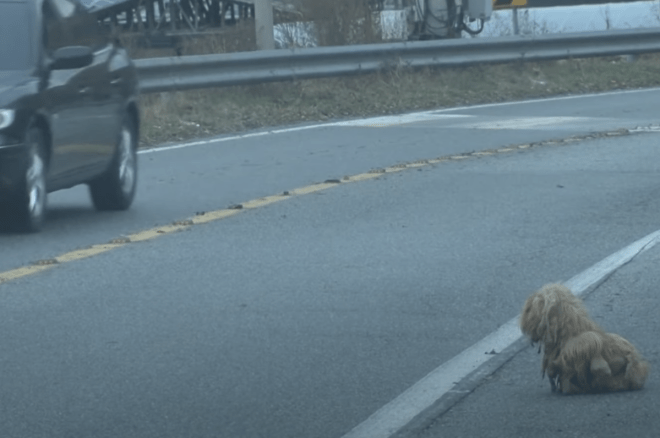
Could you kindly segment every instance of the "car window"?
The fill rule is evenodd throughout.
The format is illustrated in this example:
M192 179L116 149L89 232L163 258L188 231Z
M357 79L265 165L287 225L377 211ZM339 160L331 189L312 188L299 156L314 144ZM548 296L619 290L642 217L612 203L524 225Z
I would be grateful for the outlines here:
M51 54L56 50L62 47L71 46L89 46L95 51L107 45L108 39L104 28L99 24L94 15L88 13L80 10L75 14L68 10L62 11L60 7L55 5L57 3L50 0L43 3L44 31L44 46L47 52Z
M73 15L76 9L76 4L68 0L49 0L53 6L58 12L60 16L65 17L69 17Z
M29 68L32 54L31 38L30 12L27 3L5 2L0 2L0 70L17 70Z

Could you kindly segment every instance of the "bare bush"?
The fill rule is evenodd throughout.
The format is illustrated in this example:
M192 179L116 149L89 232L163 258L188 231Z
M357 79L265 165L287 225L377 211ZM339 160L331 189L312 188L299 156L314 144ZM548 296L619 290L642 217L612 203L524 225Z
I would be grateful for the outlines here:
M165 34L143 35L145 34L125 33L116 35L133 59L210 54L251 51L256 50L256 43L254 22L246 21L236 25L201 34L178 34L166 36ZM160 40L166 44L155 44Z
M256 39L255 26L253 21L245 21L226 28L219 32L211 32L207 35L199 36L181 37L179 47L179 53L183 56L189 55L208 54L238 52L252 51L256 50Z
M379 40L375 19L368 0L302 0L302 10L306 20L313 20L316 24L320 45L331 46L372 43Z

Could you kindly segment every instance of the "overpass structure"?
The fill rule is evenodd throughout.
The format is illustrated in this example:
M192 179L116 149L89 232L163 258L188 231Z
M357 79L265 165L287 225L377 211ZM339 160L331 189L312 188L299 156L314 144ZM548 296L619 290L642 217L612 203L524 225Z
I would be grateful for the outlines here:
M139 31L154 32L158 31L171 32L178 30L195 32L210 27L221 27L235 24L242 19L254 18L255 11L254 0L80 0L98 15L99 20L113 27L128 31Z
M261 21L264 17L255 17L255 3L262 0L78 0L97 14L98 20L119 31L141 34L150 41L149 45L172 44L169 40L177 35L204 35L208 31L234 25L241 21ZM387 9L408 10L406 18L415 17L414 26L430 27L447 31L432 36L446 39L448 30L456 25L454 21L458 20L458 33L464 20L463 14L468 14L473 21L476 17L470 15L473 11L469 10L459 12L456 6L468 2L455 0L366 0L375 11ZM475 5L484 4L481 16L490 16L490 10L544 7L552 6L628 2L633 0L471 0ZM286 21L300 21L303 14L294 8L291 0L272 0L273 12ZM417 35L419 28L412 32L413 36ZM479 33L479 29L469 33ZM166 38L159 43L154 41ZM464 30L470 31L469 27Z

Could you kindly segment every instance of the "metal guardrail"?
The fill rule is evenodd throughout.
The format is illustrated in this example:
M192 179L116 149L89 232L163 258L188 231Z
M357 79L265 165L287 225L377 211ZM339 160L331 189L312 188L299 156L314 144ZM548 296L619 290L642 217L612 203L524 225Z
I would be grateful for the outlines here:
M358 74L372 72L397 65L415 67L431 66L436 67L463 66L475 64L606 56L660 52L660 29L637 29L567 34L552 34L530 37L513 36L509 37L411 42L333 47L278 50L136 60L142 92L147 93L205 88Z

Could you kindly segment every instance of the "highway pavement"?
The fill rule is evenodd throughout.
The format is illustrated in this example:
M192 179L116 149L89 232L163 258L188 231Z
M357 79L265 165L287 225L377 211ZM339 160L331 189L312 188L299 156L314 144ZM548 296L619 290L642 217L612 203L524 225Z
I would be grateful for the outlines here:
M298 125L275 130L247 133L194 142L195 146L140 155L140 183L134 208L130 212L98 214L92 210L85 186L57 193L50 197L50 211L46 228L38 237L0 234L0 249L11 256L0 257L0 272L51 257L55 254L103 242L158 225L164 225L202 211L208 211L317 182L333 179L399 163L539 141L627 128L645 127L658 123L659 89L585 96L438 110L410 116L371 120L341 121L319 125Z
M528 347L486 380L473 392L414 436L421 438L460 437L596 437L600 438L619 437L655 437L660 423L660 386L657 375L660 357L657 335L660 331L660 304L658 298L660 279L660 248L656 247L624 266L588 295L585 304L592 317L607 330L624 336L634 344L651 364L651 373L644 388L640 391L590 395L563 396L551 392L547 379L540 379L540 356L535 348Z
M52 195L47 228L39 235L0 234L0 389L0 432L11 437L342 437L428 374L517 315L527 295L548 281L565 281L634 241L660 229L659 90L442 110L398 117L297 126L200 141L142 153L139 193L133 210L121 213L95 214L82 186ZM498 372L494 378L418 433L439 436L497 436L498 412L519 407L544 413L546 397L560 413L564 408L538 380L538 357L525 350ZM618 298L616 309L641 309L638 327L653 333L653 297L635 286L635 294ZM72 252L77 253L40 272L9 279L6 273ZM131 235L135 236L94 256L83 255L86 247ZM612 328L633 336L639 333L631 321L612 318ZM540 421L528 413L521 432L544 428L551 415ZM638 334L641 350L657 362L650 338ZM481 424L470 420L472 406L480 408L491 405ZM649 262L637 273L651 284L653 263ZM248 201L286 192L272 203L253 204ZM626 397L655 397L652 378L647 390ZM630 270L658 252L650 251L624 268ZM514 381L499 398L496 383ZM179 232L165 228L178 220ZM418 162L408 168L387 166ZM321 189L313 183L333 180ZM620 274L600 287L611 287ZM245 209L226 210L237 203ZM200 218L218 216L204 224Z

